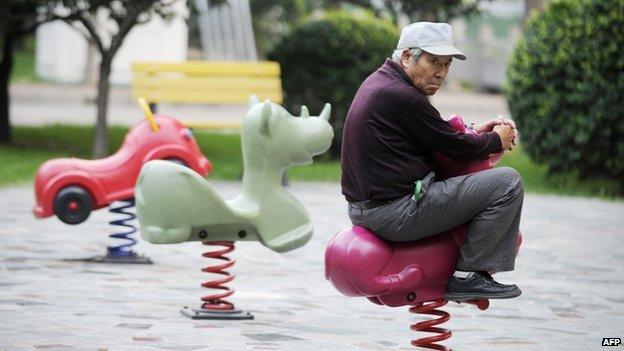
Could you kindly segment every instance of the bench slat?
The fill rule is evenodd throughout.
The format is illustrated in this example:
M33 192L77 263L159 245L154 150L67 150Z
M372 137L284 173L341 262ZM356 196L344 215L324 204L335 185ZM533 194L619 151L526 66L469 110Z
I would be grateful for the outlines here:
M263 75L276 77L280 77L280 67L278 63L265 61L263 62L229 62L207 61L188 61L183 63L147 62L138 62L132 64L132 71L138 73L144 73L156 75L162 74L162 72L178 72L193 75L222 75L229 76L248 75L263 76Z
M185 62L136 62L132 64L133 79L132 84L133 98L143 97L150 103L193 103L216 104L239 104L246 103L251 95L257 96L261 102L267 98L278 104L283 104L282 89L280 75L280 67L278 63L266 61L258 62L191 61ZM241 121L185 121L187 125L200 129L240 129Z
M280 92L265 92L249 89L245 91L224 91L216 93L208 90L204 91L188 90L157 90L138 92L133 93L134 98L144 97L149 102L166 102L189 103L202 103L225 104L234 104L246 102L251 95L256 95L261 101L268 99L276 103L282 104L282 97Z
M281 91L281 82L278 78L265 79L261 79L253 77L217 77L195 78L156 77L152 78L146 77L135 77L133 83L134 89L138 90L169 89L207 89L214 90L213 93L218 93L223 90L247 90L251 89Z

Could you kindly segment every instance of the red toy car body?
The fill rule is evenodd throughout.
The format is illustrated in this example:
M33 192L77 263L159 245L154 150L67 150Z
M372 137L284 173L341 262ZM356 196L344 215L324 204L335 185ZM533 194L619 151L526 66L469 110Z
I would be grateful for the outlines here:
M35 217L44 218L56 214L60 220L68 224L77 224L86 220L92 210L104 207L115 201L133 197L135 184L142 166L149 160L166 159L186 165L203 176L208 175L212 169L212 165L201 152L191 131L175 119L157 114L154 119L159 127L155 132L148 120L143 120L132 127L125 137L123 144L116 153L103 159L93 160L85 160L74 158L64 158L48 160L38 168L35 181L35 190L36 204L33 210Z

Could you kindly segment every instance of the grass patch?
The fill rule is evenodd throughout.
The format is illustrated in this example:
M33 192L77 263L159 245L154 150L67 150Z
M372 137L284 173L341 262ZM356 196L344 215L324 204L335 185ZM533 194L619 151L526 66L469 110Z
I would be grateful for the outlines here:
M624 198L624 189L621 185L614 181L605 179L592 179L582 180L576 172L569 173L549 174L547 165L537 164L530 159L526 153L522 152L521 148L518 148L512 152L508 152L498 165L503 166L508 166L514 168L522 175L526 190L532 192L563 195L595 197L614 199L617 198L621 199Z
M316 181L339 182L341 178L341 166L339 162L335 161L317 161L315 158L315 162L311 165L301 166L294 166L289 168L287 174L289 180L300 181Z
M0 146L0 186L4 186L14 184L21 184L32 180L35 172L39 165L48 159L66 156L61 152L55 152L37 149L24 149L4 146Z
M84 126L55 125L42 127L14 127L14 146L0 146L0 186L32 181L35 173L40 164L51 158L66 157L90 158L93 128ZM575 174L565 174L549 175L546 166L533 163L521 149L517 149L505 156L499 165L513 167L522 174L527 192L532 192L580 196L588 196L606 198L623 198L624 189L616 182L608 180L582 180ZM236 180L242 175L242 159L239 135L213 132L197 131L195 135L200 148L213 165L213 172L209 179ZM327 181L336 182L340 181L341 169L339 162L328 160L326 156L318 157L312 165L291 167L288 171L288 179L294 181ZM113 153L119 148L127 131L125 127L114 126L109 128L109 152Z
M34 54L25 52L15 52L14 63L10 81L13 82L33 82L37 81L35 73L35 58Z
M29 127L21 126L13 128L13 146L0 146L0 186L24 183L32 181L39 166L48 159L63 157L75 157L85 159L91 159L91 149L93 137L93 128L85 126L63 125L53 125L41 127ZM242 174L243 166L239 134L226 134L222 133L197 131L195 136L201 150L213 165L213 172L209 179L224 180L238 180ZM289 171L287 178L298 181L338 181L340 177L340 165L336 162L317 162L312 165L292 167ZM109 153L112 154L118 150L127 131L127 127L111 126L109 130Z
M16 49L14 57L13 66L10 79L11 82L33 82L37 81L35 70L35 40L34 36L30 36L21 42L22 46Z
M195 136L199 146L203 153L213 165L213 171L209 177L210 179L231 180L239 179L242 175L243 165L240 141L240 136L235 133L219 133L215 132L195 131Z
M89 159L91 154L91 146L93 131L92 127L59 125L41 127L19 127L13 128L13 146L0 146L0 186L23 183L32 181L36 171L41 164L49 159L63 157L73 157ZM109 131L110 145L108 150L116 150L121 143L127 129L122 127L111 127Z

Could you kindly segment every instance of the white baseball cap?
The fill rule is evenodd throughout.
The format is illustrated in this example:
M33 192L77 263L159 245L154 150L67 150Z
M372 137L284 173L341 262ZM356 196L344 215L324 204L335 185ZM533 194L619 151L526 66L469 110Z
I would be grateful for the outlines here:
M397 50L409 48L419 48L424 51L436 55L452 56L461 60L466 60L466 55L454 47L452 28L449 24L445 23L421 22L417 22L408 25L403 28L399 41L397 45Z

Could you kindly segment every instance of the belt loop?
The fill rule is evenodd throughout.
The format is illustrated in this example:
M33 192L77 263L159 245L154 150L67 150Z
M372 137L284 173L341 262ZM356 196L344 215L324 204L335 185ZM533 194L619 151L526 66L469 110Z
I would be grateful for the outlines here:
M415 186L414 193L412 197L412 198L414 201L418 201L421 195L422 186L422 182L423 181L419 180L415 182Z

